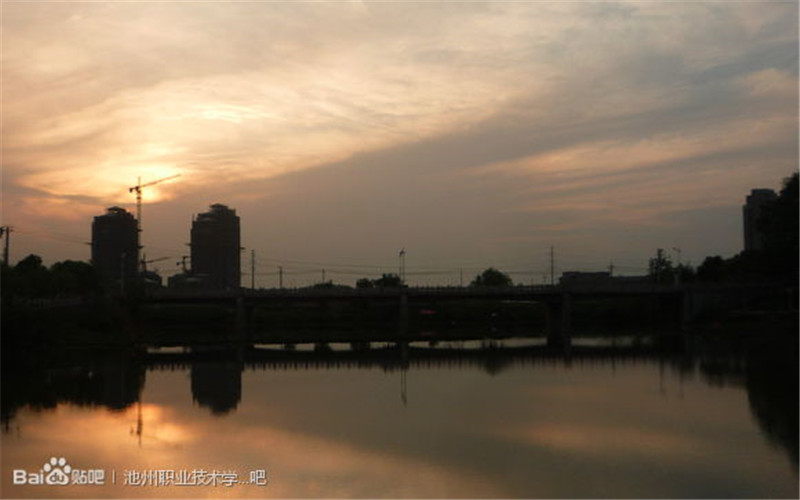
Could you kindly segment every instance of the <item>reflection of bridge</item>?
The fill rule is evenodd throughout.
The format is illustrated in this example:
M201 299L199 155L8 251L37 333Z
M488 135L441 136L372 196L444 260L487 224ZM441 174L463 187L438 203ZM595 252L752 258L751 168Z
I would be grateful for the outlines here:
M641 297L670 298L677 304L676 315L680 314L681 307L691 306L691 301L686 301L686 287L645 283L596 284L576 284L567 286L463 287L413 287L353 289L349 288L321 288L221 291L199 290L159 290L141 301L146 304L227 304L235 308L237 326L246 327L251 321L253 308L260 305L285 304L296 302L332 302L337 301L392 302L397 304L400 331L404 331L408 320L409 303L413 301L477 301L491 300L533 302L543 304L546 311L548 340L552 346L568 343L570 335L570 311L573 300L618 297ZM368 340L398 340L393 332L392 338L373 338ZM685 317L688 311L682 311Z
M361 344L346 350L333 350L323 343L312 351L257 347L250 345L224 345L188 348L182 352L101 349L66 351L45 362L34 352L27 352L2 360L2 421L7 425L20 407L56 408L58 404L102 405L115 410L124 409L139 401L148 371L189 371L192 396L197 403L220 415L236 409L242 397L242 373L246 370L258 371L331 370L380 370L391 372L413 369L481 370L493 375L507 369L541 366L560 366L577 367L611 363L619 365L649 363L669 357L673 361L682 351L681 337L670 337L666 344L637 345L575 346L569 349L557 349L541 345L514 348L487 341L481 348L437 347L416 347L403 343L371 348Z
M247 395L242 392L242 373L246 370L321 370L362 369L399 371L402 380L406 370L449 369L482 370L491 375L507 369L526 369L533 367L576 369L586 366L660 365L673 372L688 376L698 374L710 384L743 386L747 391L751 411L766 435L786 449L796 468L797 460L797 337L794 331L788 335L768 337L749 344L679 335L653 338L651 343L591 346L573 345L569 351L542 346L512 347L487 343L483 348L470 349L448 348L422 348L400 345L371 349L335 350L297 351L246 346L189 349L179 352L109 349L62 350L50 353L33 350L3 350L1 403L4 432L9 432L19 410L25 407L36 412L66 404L82 406L103 406L116 410L127 408L141 400L147 372L154 370L173 370L190 373L192 395L197 404L219 415L234 411ZM406 385L401 382L401 395L405 396Z
M208 407L214 414L221 415L237 408L242 396L242 373L246 370L258 371L357 370L382 370L386 372L400 371L403 380L408 369L480 369L491 375L513 367L548 365L580 366L595 363L609 363L622 365L655 360L662 356L676 353L675 344L669 349L628 345L624 346L596 346L571 349L556 349L546 346L506 347L488 342L477 349L416 347L403 343L368 349L363 343L344 350L332 350L328 344L318 344L313 351L245 346L196 347L182 352L151 351L138 354L138 363L148 370L189 370L193 399L201 406ZM405 388L401 396L405 402Z
M403 344L368 349L362 348L342 350L334 350L320 346L312 351L306 351L271 348L245 347L193 350L178 352L152 351L143 355L142 360L148 369L165 370L185 369L202 363L223 361L240 364L242 369L261 370L272 370L381 369L385 371L405 370L410 368L423 369L445 369L478 368L494 374L507 367L549 365L606 363L610 362L633 363L662 358L666 355L679 353L682 349L679 337L667 337L669 342L658 346L626 345L576 346L565 349L557 349L544 345L536 345L520 347L507 347L487 342L480 348L440 347L416 347Z

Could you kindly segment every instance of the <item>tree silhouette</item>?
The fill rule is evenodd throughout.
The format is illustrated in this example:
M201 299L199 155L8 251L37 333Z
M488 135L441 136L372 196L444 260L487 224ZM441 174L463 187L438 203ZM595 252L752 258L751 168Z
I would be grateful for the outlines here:
M401 287L403 283L399 276L395 274L383 274L381 278L373 281L374 286L379 287Z
M477 276L471 283L470 286L482 287L485 286L512 286L512 279L506 274L492 267L490 267Z
M668 283L673 280L674 270L672 263L668 255L665 254L664 250L659 248L655 257L649 260L648 273L651 279L657 283Z
M764 262L767 267L765 271L772 276L781 280L797 283L798 269L798 225L800 221L798 215L798 173L794 173L791 177L784 179L783 186L777 199L764 207L757 223L764 238Z
M42 259L37 255L31 254L18 262L14 267L13 272L12 285L15 293L24 297L43 297L52 295L52 277L49 271L42 263Z
M374 285L373 281L367 278L361 278L357 280L356 284L356 288L362 289L367 288L372 288Z

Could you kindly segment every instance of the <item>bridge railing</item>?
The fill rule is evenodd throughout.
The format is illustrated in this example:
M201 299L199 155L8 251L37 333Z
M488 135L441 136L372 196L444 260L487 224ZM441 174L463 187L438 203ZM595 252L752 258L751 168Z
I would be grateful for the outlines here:
M588 284L575 283L564 285L544 285L497 287L469 287L447 286L349 288L291 288L252 290L248 289L230 290L157 290L148 297L154 300L216 300L256 299L283 298L289 299L360 298L388 298L406 296L410 297L499 298L529 297L538 295L549 296L565 293L574 294L618 295L623 294L654 294L677 293L685 291L690 285L662 285L651 283L594 283Z

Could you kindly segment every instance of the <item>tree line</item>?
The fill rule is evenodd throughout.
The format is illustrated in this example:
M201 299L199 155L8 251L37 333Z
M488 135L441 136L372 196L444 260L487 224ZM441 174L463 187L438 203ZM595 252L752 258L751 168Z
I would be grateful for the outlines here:
M90 263L71 260L57 262L48 268L43 263L41 257L31 253L14 266L2 265L2 291L4 296L12 295L16 297L29 298L37 298L67 296L86 296L102 292L101 281L94 266Z
M696 269L685 263L674 264L669 256L660 248L649 261L648 277L651 281L660 283L689 282L770 282L796 286L798 281L798 226L800 222L798 216L800 205L798 201L798 172L783 180L783 186L778 197L762 208L762 215L756 222L758 231L763 235L763 250L746 250L726 259L718 255L706 257ZM95 267L91 263L69 260L58 262L49 267L44 266L41 257L31 254L12 266L2 263L2 292L4 297L10 295L31 298L67 296L86 296L103 292L103 285ZM476 287L495 286L512 286L513 282L509 275L490 266L471 281L470 286ZM399 275L388 273L377 279L362 278L356 281L356 288L387 287L400 287L405 285ZM327 282L315 286L324 287L342 286Z
M766 282L797 286L798 280L798 239L799 212L800 206L798 199L798 172L783 180L783 185L777 198L763 206L760 217L756 221L756 228L763 238L763 250L744 250L727 259L718 255L706 257L696 269L689 265L684 264L674 265L669 257L660 248L649 262L648 275L653 282L670 283L676 281L684 282L739 283Z

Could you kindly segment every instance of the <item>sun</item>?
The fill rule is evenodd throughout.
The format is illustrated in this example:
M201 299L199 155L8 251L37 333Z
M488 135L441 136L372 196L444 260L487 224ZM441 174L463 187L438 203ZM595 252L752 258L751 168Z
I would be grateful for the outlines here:
M128 191L131 195L135 195L135 187L140 186L142 203L154 203L162 201L169 198L169 189L165 189L168 185L177 181L182 174L179 170L172 167L164 166L149 166L140 169L142 174L136 176L136 182L132 184L128 187Z

